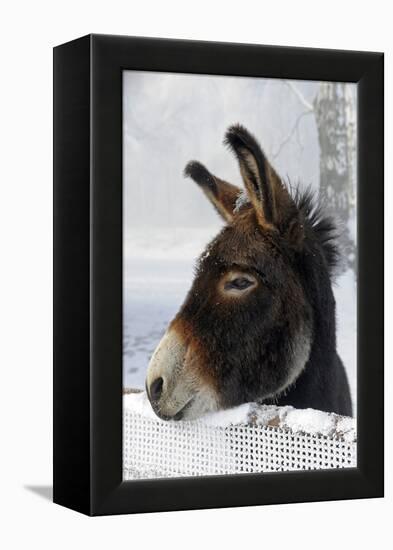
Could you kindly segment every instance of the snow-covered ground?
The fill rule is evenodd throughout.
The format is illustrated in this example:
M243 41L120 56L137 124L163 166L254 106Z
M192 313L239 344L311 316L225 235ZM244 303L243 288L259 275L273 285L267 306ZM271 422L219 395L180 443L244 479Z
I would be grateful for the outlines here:
M144 229L136 228L129 231L124 246L124 328L123 387L144 388L145 376L150 357L169 323L181 305L192 282L194 261L204 249L207 243L217 233L220 224L202 229L186 228ZM334 288L337 303L338 349L348 374L353 402L356 410L356 284L353 272L348 271L337 279Z

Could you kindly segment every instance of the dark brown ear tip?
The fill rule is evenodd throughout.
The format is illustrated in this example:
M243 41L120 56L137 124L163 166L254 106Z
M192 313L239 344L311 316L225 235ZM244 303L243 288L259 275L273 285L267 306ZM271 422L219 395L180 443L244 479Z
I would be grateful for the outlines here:
M260 148L256 140L252 135L245 127L240 124L236 124L229 127L225 135L224 144L228 146L237 154L239 154L241 148L245 148L254 151Z
M247 129L241 124L237 123L232 125L227 129L226 136L237 136L241 138L245 136L249 135L249 133Z
M190 161L186 166L184 170L184 176L189 177L195 181L198 185L212 187L215 185L214 177L210 173L200 162L196 161Z
M235 151L241 146L243 145L243 136L245 129L242 125L238 124L229 127L225 135L224 144L228 146Z

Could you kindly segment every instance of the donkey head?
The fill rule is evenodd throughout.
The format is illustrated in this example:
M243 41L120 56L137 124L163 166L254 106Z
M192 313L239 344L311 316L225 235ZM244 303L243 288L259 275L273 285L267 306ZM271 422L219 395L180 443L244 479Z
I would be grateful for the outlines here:
M227 408L251 401L273 398L286 390L297 379L309 357L312 331L312 311L299 275L299 258L304 252L305 230L304 215L265 156L255 138L242 126L238 125L228 129L225 141L237 159L245 188L245 192L213 175L200 163L193 161L186 166L185 173L197 183L227 223L206 249L199 259L193 284L180 310L169 326L150 361L146 382L147 393L156 414L165 419L193 419L209 411Z

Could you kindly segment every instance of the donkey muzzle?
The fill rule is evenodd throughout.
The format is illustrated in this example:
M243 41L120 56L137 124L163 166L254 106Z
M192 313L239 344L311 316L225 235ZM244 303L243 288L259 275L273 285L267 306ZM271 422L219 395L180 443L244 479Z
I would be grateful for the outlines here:
M191 357L190 348L172 325L168 330L159 343L149 363L146 380L146 391L154 412L162 419L169 420L193 419L206 412L217 409L215 395L202 381L193 367L198 360L196 356Z
M150 361L147 373L146 384L146 388L148 396L154 411L160 418L165 419L175 418L188 400L188 396L189 392L186 384L182 383L182 373L184 369L184 361L186 353L186 347L174 330L168 330L159 343Z

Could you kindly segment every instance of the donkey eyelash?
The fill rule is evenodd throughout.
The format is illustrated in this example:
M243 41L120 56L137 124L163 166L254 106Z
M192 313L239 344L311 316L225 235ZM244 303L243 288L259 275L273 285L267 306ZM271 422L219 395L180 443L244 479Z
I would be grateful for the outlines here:
M236 270L244 271L244 276L247 277L247 272L246 274L247 269L250 273L254 273L262 282L267 288L271 289L273 285L271 284L270 283L268 278L264 272L257 268L252 266L247 266L247 267L235 264L231 266L231 269Z

